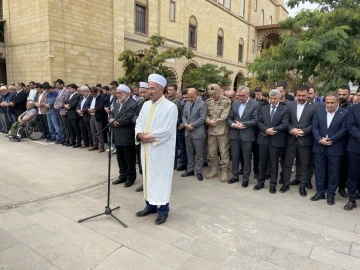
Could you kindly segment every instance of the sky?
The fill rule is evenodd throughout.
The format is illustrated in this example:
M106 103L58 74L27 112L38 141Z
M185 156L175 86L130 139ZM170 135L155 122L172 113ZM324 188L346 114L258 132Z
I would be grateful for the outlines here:
M317 7L317 4L312 4L307 3L303 4L300 4L299 7L296 7L292 9L288 8L289 14L289 16L293 16L292 17L296 15L300 10L304 8L307 9L313 9Z

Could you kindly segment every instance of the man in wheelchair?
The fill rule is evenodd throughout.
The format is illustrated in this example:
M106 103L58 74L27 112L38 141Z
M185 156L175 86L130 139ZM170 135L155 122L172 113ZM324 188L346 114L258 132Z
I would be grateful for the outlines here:
M26 104L26 108L27 110L18 117L18 121L12 124L9 134L9 139L20 139L19 129L31 123L36 121L37 116L38 112L37 111L34 107L35 103L29 100Z

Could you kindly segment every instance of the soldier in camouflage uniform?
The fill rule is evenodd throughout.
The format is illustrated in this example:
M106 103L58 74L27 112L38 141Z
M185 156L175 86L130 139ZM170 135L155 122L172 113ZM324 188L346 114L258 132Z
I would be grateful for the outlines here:
M226 97L221 95L221 90L220 86L216 84L208 85L208 92L210 96L206 101L208 108L206 123L208 126L208 153L211 170L209 174L205 177L208 179L215 178L218 174L217 165L218 150L219 148L222 162L222 170L221 181L225 183L228 179L227 171L228 171L230 159L229 148L229 128L226 122L230 112L231 106L231 100Z

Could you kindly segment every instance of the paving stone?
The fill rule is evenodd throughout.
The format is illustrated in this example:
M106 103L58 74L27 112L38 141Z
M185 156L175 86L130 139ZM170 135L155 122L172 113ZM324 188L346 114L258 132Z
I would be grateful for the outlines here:
M28 204L19 206L21 207L15 208L15 211L21 214L26 216L37 213L43 211L47 210L47 208L41 204L39 203L32 203Z
M0 252L0 269L13 270L35 270L33 269L40 270L46 270L50 269L53 265L30 249L24 245L17 245L17 246L10 248Z
M35 224L32 220L25 216L14 211L10 211L0 215L0 228L1 228L8 232L14 232L33 225Z
M239 269L239 267L242 269L254 270L273 269L279 270L282 269L286 269L279 266L266 261L260 260L242 253L241 252L237 252L227 261L226 261L225 265L230 269Z
M338 267L342 269L359 269L360 262L360 258L358 258L331 250L325 248L319 247L314 247L309 257L311 259L312 259Z
M268 260L268 261L272 263L283 267L286 269L291 269L306 270L310 269L323 270L332 270L339 269L331 265L321 262L302 256L297 255L288 251L279 249L276 249L271 255Z
M51 210L48 210L37 213L28 216L28 218L35 222L44 227L50 231L53 231L65 226L72 224L74 222L69 219Z
M86 254L91 257L92 257L98 261L100 262L103 260L112 253L114 252L121 247L121 244L118 243L109 239L105 239L105 240L93 246L86 250Z
M140 253L152 259L162 263L170 267L175 268L179 267L184 262L191 257L191 254L180 249L176 248L176 243L172 246L159 241L148 237L138 242L131 246L131 249Z
M325 228L322 234L327 236L347 242L351 243L352 242L356 242L354 243L360 244L360 235L358 234L357 233L344 231L337 229L325 227Z
M184 237L175 242L173 245L174 246L187 252L203 258L216 263L223 263L231 257L234 253L234 251L228 249L214 243L210 243L202 240L188 237Z
M315 233L321 234L324 228L324 226L296 219L290 217L286 217L278 214L274 214L274 215L270 220L270 221L280 225L284 225L289 227L298 229L310 232Z
M21 243L18 240L9 234L10 235L4 235L0 236L0 252L13 247L18 245Z
M192 257L191 257L177 269L182 270L228 270L229 268L223 265L222 265L209 261L198 256L193 255Z
M66 226L53 231L54 234L65 239L69 242L83 250L86 250L95 245L105 240L105 237L91 230L86 227L79 224L71 224L73 225Z
M111 254L101 262L99 263L97 267L94 268L94 270L128 270L135 269L140 266L145 262L148 261L148 258L141 254L130 249L126 247L121 247Z
M142 264L135 268L137 270L155 270L153 269L160 270L170 270L175 268L171 268L163 264L151 259L148 259Z
M29 247L33 250L37 252L42 250L46 250L66 241L64 238L58 235L57 235L41 226L37 224L26 228L12 233L12 234L16 239Z

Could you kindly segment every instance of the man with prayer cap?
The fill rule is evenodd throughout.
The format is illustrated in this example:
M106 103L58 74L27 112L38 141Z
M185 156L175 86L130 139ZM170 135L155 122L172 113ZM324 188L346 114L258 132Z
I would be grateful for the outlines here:
M133 119L133 123L136 124L136 119L137 119L144 104L144 103L150 99L148 85L148 83L144 82L140 82L139 85L140 86L139 90L139 94L141 101L138 106L134 116ZM137 144L139 145L136 145L136 150L137 160L139 168L139 172L142 176L141 156L141 144ZM141 184L137 189L136 187L136 192L140 192L143 191L143 184Z
M135 141L138 145L141 141L141 160L143 177L144 199L146 202L146 206L142 211L135 213L139 218L154 213L159 213L154 224L159 225L165 222L168 216L169 210L169 204L171 192L175 151L178 110L175 104L165 98L163 94L167 83L166 79L162 76L157 74L151 74L148 78L148 84L150 96L150 100L145 102L136 121L135 134Z
M109 122L115 121L113 123L114 140L116 148L118 165L120 170L118 179L112 182L113 185L124 183L124 188L132 186L136 178L136 153L134 135L134 129L135 125L132 120L135 112L137 102L131 98L131 91L129 87L121 83L117 88L116 91L118 102L109 117Z

